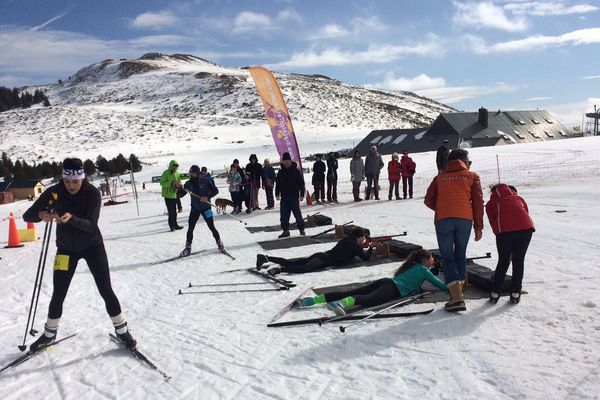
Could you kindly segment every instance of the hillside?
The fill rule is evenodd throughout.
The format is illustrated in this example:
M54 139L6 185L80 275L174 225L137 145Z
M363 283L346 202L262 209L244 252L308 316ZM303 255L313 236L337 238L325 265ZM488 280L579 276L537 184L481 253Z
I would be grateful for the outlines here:
M268 146L272 144L261 103L249 72L239 68L224 67L191 55L149 53L136 60L106 60L85 67L60 83L43 86L53 107L13 110L0 114L0 138L2 149L14 157L35 160L62 157L57 151L68 148L74 153L95 157L100 148L118 151L140 151L140 146L148 153L164 150L166 143L196 142L214 148L251 139L253 143ZM441 112L448 112L452 108L409 92L385 91L357 87L320 75L276 74L289 109L300 141L315 139L324 128L333 128L333 135L348 139L361 138L372 129L417 127L429 124Z

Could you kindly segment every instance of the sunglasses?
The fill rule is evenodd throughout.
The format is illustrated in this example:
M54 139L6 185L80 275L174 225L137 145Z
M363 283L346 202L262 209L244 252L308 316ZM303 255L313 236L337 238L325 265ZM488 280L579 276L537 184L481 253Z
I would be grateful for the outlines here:
M471 166L472 164L472 160L471 162L470 160L466 162L468 166Z

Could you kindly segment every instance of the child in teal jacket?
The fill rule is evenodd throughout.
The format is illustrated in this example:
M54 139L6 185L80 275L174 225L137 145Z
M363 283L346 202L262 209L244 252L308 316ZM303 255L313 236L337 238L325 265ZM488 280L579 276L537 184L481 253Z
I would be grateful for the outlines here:
M443 290L448 291L446 284L431 273L429 268L435 264L432 254L427 250L422 249L411 253L395 273L393 278L383 278L357 288L345 291L331 292L313 297L304 298L299 300L299 306L310 306L316 304L328 303L328 307L338 314L345 314L347 310L355 306L370 307L382 304L409 295L418 290L424 281L428 281Z

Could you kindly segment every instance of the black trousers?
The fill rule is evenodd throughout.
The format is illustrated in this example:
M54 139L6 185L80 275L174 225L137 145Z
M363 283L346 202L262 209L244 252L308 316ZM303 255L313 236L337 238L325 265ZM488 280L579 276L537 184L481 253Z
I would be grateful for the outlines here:
M333 177L331 176L327 176L327 200L330 201L337 201L337 176Z
M177 226L178 226L177 221L177 199L174 199L164 198L168 213L168 220L169 226L171 229Z
M278 257L268 257L269 261L276 263L282 266L282 272L291 273L305 273L312 272L326 268L329 264L327 256L323 253L316 253L308 257L304 257L289 259Z
M407 185L408 187L408 194L412 199L413 193L413 177L411 176L406 176L408 177L403 176L402 178L403 190L403 197L406 198L407 196Z
M331 292L325 294L326 301L329 302L342 299L349 296L355 296L355 304L356 304L366 307L376 306L402 297L393 280L389 278L383 278L359 287L345 291Z
M297 227L300 229L305 229L305 224L300 209L298 197L290 196L281 196L280 205L280 221L282 230L285 231L289 230L289 223L290 215L292 212L296 220Z
M379 178L379 174L374 175L368 174L366 175L367 181L367 186L366 199L370 199L372 192L374 195L375 199L379 199L379 187L378 182Z
M397 181L389 181L390 184L388 198L391 199L392 197L393 190L395 190L395 198L398 199L399 199L399 180L395 180Z
M211 217L207 217L205 213L209 211L212 213L210 209L203 212L196 210L191 210L188 220L188 227L186 240L186 244L192 245L193 237L193 232L198 221L201 215L212 233L214 238L218 242L220 238L219 232L217 230L214 224L214 219L211 213Z
M274 189L272 185L270 186L265 185L265 191L267 203L267 207L273 208L274 206Z
M509 265L512 261L513 270L511 288L511 293L520 293L522 287L522 283L524 272L524 261L527 250L533 234L533 230L521 230L517 231L501 233L496 236L496 242L498 253L498 261L494 275L493 291L497 293L501 291L502 284L505 278Z
M108 261L104 246L103 244L93 248L79 252L68 252L57 249L57 255L64 255L69 257L68 266L68 270L53 270L53 292L49 307L48 317L52 319L61 318L63 309L63 303L67 293L79 260L84 259L87 264L96 284L98 290L105 303L106 310L111 317L116 316L121 313L120 305L118 300L112 289L111 285Z
M315 181L315 183L313 186L314 190L314 194L315 200L319 200L324 201L325 199L325 182L323 181Z
M241 207L240 192L238 191L231 191L230 193L233 204L234 211L240 209L241 211Z

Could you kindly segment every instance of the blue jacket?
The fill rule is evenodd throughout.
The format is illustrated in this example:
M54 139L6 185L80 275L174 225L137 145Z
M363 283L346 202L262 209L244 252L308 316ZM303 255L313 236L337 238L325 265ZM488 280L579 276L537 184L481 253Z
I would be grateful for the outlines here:
M424 281L427 281L439 288L446 291L448 290L447 285L430 272L429 268L417 262L414 266L407 270L392 278L402 296L405 296L419 289Z
M213 179L209 175L205 176L201 176L197 178L192 178L184 184L184 188L197 195L198 196L206 198L205 202L195 196L191 196L191 209L204 212L212 206L208 203L212 197L214 197L218 192Z

